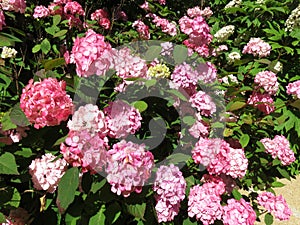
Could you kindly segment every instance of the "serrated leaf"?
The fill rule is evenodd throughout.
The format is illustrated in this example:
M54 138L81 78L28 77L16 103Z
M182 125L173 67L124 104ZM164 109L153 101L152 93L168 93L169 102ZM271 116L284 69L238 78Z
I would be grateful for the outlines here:
M126 204L126 208L129 214L133 215L136 218L140 219L144 219L144 216L146 208L146 203L141 203L143 204L136 204L134 205L130 204Z
M35 45L32 49L32 53L37 53L39 50L40 52L41 46L42 45L39 44Z
M243 197L242 196L238 190L237 189L233 189L232 193L233 197L237 200L239 200Z
M239 141L242 147L243 148L247 146L250 140L250 136L247 134L243 134L240 138L240 140Z
M48 39L46 37L41 43L41 49L44 54L47 54L51 49L51 45Z
M8 152L7 152L0 156L0 174L15 175L19 175L19 173L17 169L17 166L14 155Z
M69 30L61 30L59 31L52 36L54 37L60 37L65 35L68 31Z
M173 57L175 61L176 66L177 65L182 63L187 59L188 55L188 51L187 47L179 45L176 45L174 48L173 53Z
M15 125L23 127L30 125L30 123L27 118L26 116L20 107L20 103L17 103L12 109L9 115L11 120Z
M274 218L273 220L273 216L269 213L267 213L266 215L265 213L264 221L266 225L270 225L273 224Z
M228 111L233 111L243 108L246 104L247 103L238 101L233 103L232 103L229 108Z
M102 205L98 213L90 218L89 223L89 225L98 225L105 224L105 219L106 217L104 213L106 209L105 205Z
M45 61L43 63L45 70L52 70L54 68L65 64L65 60L62 56L62 58L58 58Z
M154 59L159 57L161 52L162 48L161 46L150 46L147 50L145 54L145 60L150 61L154 60Z
M78 188L79 182L79 171L77 167L73 167L66 171L66 172L61 179L58 186L58 193L57 200L56 202L59 208L61 213L64 213L70 204L74 201L76 189Z
M144 111L148 108L148 104L146 102L142 101L136 101L136 103L135 101L133 105L140 113Z

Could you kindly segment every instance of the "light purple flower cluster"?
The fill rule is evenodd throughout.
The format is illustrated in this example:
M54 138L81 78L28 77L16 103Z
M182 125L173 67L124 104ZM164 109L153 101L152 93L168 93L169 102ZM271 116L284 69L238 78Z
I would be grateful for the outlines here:
M292 212L283 196L282 195L276 196L273 193L269 192L263 192L259 194L257 198L258 204L262 206L270 213L274 214L275 218L276 218L280 220L289 220L290 216L291 216Z
M132 192L140 193L144 184L151 174L151 171L154 165L154 157L151 152L146 150L144 144L140 145L123 140L113 145L114 146L108 152L107 166L106 170L107 174L107 181L112 185L110 190L118 195L122 195L127 198Z
M55 160L56 158L57 157L49 153L46 154L41 157L43 158L38 158L32 161L29 167L29 173L32 177L33 185L34 183L34 188L38 190L44 190L50 193L53 193L56 189L61 178L64 174L67 168L67 162L63 159L59 159Z
M258 87L262 87L265 91L267 94L272 95L276 94L279 88L279 83L277 82L277 78L276 74L270 71L261 71L263 72L259 72L255 77L254 81L257 85L258 83Z
M249 202L246 202L243 198L239 200L234 199L230 199L227 201L227 205L223 207L223 214L222 218L223 222L224 225L254 225L256 218L256 214Z
M212 99L209 95L202 91L199 91L194 94L193 94L189 100L190 103L191 101L191 106L196 108L200 113L201 115L206 116L210 116L214 113L216 112L216 106Z
M287 94L298 96L296 97L300 99L300 80L297 81L287 84L289 85L285 88L287 88Z
M159 223L162 222L172 221L179 212L180 207L180 203L185 197L186 182L179 168L172 164L169 166L160 166L156 173L156 177L153 189L156 193L155 197L156 201L156 205L155 207Z
M260 111L267 115L274 111L275 109L273 102L274 104L274 102L270 94L264 93L266 94L263 94L259 92L253 92L250 96L247 101L247 104L252 105L255 107Z
M267 153L271 154L274 159L277 157L279 158L283 165L289 165L295 161L295 156L293 151L291 150L289 141L282 135L277 135L272 139L268 138L264 138L259 141L264 145Z
M267 43L262 40L263 39L257 38L251 38L249 42L248 42L246 46L244 46L242 53L245 54L252 54L253 56L257 56L261 58L270 55L271 50L271 46Z

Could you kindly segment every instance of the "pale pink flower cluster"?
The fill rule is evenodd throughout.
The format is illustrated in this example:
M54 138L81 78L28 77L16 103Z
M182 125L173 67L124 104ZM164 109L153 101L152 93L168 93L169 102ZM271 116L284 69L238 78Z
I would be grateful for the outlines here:
M47 153L40 158L38 158L32 161L29 167L29 173L32 177L33 185L34 183L34 188L38 190L44 190L50 193L53 193L56 189L61 178L64 174L67 168L67 162L63 159L56 159L56 156L52 155L51 153Z
M75 63L76 65L76 71L78 76L83 77L87 77L99 72L100 73L104 71L95 71L95 66L90 66L103 56L107 58L106 53L111 51L111 47L109 43L106 43L103 36L90 29L85 33L85 37L80 37L82 38L77 37L74 42L74 44L72 48L72 52L69 59L67 57L66 62ZM100 62L104 62L109 64L103 67L108 69L110 66L109 60L105 61L104 60ZM101 73L96 75L102 75Z
M176 65L171 75L171 78L175 85L177 85L183 88L191 90L194 92L196 91L196 88L198 80L197 75L193 67L185 62L181 63L183 64Z
M118 101L110 102L108 107L104 108L104 112L106 115L106 122L108 130L108 136L115 138L127 137L130 134L134 134L141 126L141 122L142 118L138 110L131 106L125 102L120 100L116 100Z
M58 81L54 78L47 78L41 81L35 82L31 79L27 85L23 88L22 93L20 100L20 106L23 111L30 122L33 123L36 130L45 126L54 126L58 125L63 121L67 120L69 116L73 111L73 105L72 101L70 97L66 92L66 81Z
M201 138L201 136L192 151L192 157L196 164L201 164L207 167L207 171L212 175L214 174L217 175L224 174L229 175L234 178L241 178L245 176L247 169L248 165L248 161L245 156L244 150L240 149L232 148L228 143L223 140L215 138Z
M295 161L295 156L293 151L291 150L289 141L282 135L277 135L272 139L268 138L264 138L259 141L264 145L267 153L271 154L274 159L277 157L279 158L283 165L289 165Z
M209 134L209 124L202 120L201 116L198 112L196 116L197 119L194 124L190 127L189 131L192 136L198 139L198 138L203 137L207 137Z
M229 199L226 206L223 206L223 213L222 220L224 224L225 225L254 225L256 218L256 214L249 202L246 202L243 198L239 200L233 199Z
M140 36L140 38L147 40L150 39L149 25L148 27L143 21L139 19L140 20L136 20L132 25L133 28L136 28Z
M6 11L10 11L19 12L23 14L24 12L25 14L26 5L26 1L22 0L1 0L0 3L2 9Z
M108 157L106 170L107 174L107 181L112 185L110 190L118 195L122 195L127 198L132 192L140 193L144 184L148 180L151 175L151 171L154 165L154 157L150 151L146 151L145 146L123 140L113 145L113 147L108 152Z
M217 190L212 189L212 186L219 187L218 185L213 185L206 183L205 182L202 186L198 185L193 186L190 190L189 196L188 199L188 216L192 218L192 217L196 217L197 220L202 222L205 225L213 224L215 220L220 220L222 216L222 207L220 203L221 199L220 195L216 194L217 193L222 191L220 190L221 189Z
M192 18L199 16L202 16L208 18L213 15L213 13L211 9L209 8L211 7L206 7L202 10L197 6L193 8L189 8L187 11L188 16Z
M196 70L197 74L198 80L200 80L205 83L211 83L217 80L217 70L214 64L213 64L209 62L205 62L207 63L201 63L197 66L195 70Z
M30 130L29 129L28 127L23 127L17 126L17 128L8 130L2 130L2 125L0 122L0 135L3 135L3 137L0 137L0 142L4 143L8 145L11 145L13 143L18 143L23 137L27 137L27 135L26 130Z
M278 91L279 87L279 83L277 82L277 78L276 74L270 71L261 71L263 72L259 72L255 77L254 81L259 87L263 87L263 88L268 94L273 95Z
M91 14L91 18L92 20L96 20L100 26L101 26L105 29L109 29L110 25L110 22L108 12L103 9L97 9L96 11Z
M37 6L34 8L34 12L33 16L35 19L37 18L41 18L48 17L50 15L50 11L47 7L40 5L42 6Z
M300 80L296 81L288 84L289 85L285 88L287 88L287 94L288 94L292 95L291 94L296 96L298 96L296 97L300 99Z
M161 54L163 56L171 56L174 48L173 43L169 42L164 42L159 45L162 47Z
M270 55L271 50L271 46L267 43L262 40L263 39L257 38L251 38L249 42L248 42L246 46L244 46L242 53L245 54L252 54L253 56L257 56L261 58Z
M247 104L252 105L255 107L260 111L267 115L274 111L275 110L274 103L274 102L271 96L268 94L267 93L263 94L259 92L253 92L250 96L247 101Z
M5 27L6 25L5 20L5 16L3 12L4 11L0 9L0 30L2 30L4 25Z
M162 32L169 34L171 36L176 36L177 34L176 22L172 21L173 22L169 22L167 19L161 18L155 14L151 13L150 13L146 16L153 19L152 22L155 23L156 26L161 28L162 30Z
M189 36L189 38L183 42L188 48L192 49L202 56L207 57L209 56L209 50L208 46L212 40L212 36L210 33L210 29L204 18L202 16L198 16L193 18L190 18L186 16L183 16L179 21L180 29L181 31Z
M282 195L276 196L273 193L269 192L263 192L259 194L257 198L258 204L264 207L268 212L273 214L275 217L276 218L282 221L285 220L289 220L289 219L292 214L292 212L283 196Z
M191 102L191 106L196 108L200 113L202 115L206 116L210 116L214 113L216 112L216 106L212 99L209 95L202 91L199 91L190 97L189 102Z
M180 207L180 203L185 197L186 182L179 168L172 164L169 166L160 166L156 173L156 177L153 189L156 193L155 197L156 201L156 205L155 207L159 223L163 222L172 221L176 215L178 215Z

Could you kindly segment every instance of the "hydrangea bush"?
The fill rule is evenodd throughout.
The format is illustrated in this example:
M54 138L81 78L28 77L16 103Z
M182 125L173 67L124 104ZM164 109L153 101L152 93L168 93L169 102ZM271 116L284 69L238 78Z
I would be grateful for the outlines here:
M151 225L158 224L190 225L197 224L251 225L260 220L269 225L275 220L286 221L293 214L283 196L276 196L273 188L284 186L278 179L289 179L299 174L300 161L300 73L299 61L300 25L299 4L295 1L251 0L179 1L160 0L132 1L88 1L56 0L39 2L28 0L0 0L0 98L0 224L48 224L52 225L81 224Z

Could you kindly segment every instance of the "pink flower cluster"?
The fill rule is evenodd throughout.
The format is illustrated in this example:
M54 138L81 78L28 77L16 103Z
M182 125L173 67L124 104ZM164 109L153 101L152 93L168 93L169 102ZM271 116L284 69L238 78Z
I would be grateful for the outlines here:
M151 152L146 150L144 145L140 145L123 140L113 145L113 147L108 151L107 168L106 166L107 177L107 181L112 185L110 190L118 195L122 195L127 198L132 192L140 193L144 184L151 175L151 171L154 165L154 158Z
M288 140L282 135L276 135L273 139L273 140L269 138L264 138L259 141L264 145L265 148L267 153L271 154L274 159L277 157L281 160L282 164L285 165L289 165L295 161L295 158L294 153L290 148L290 144Z
M275 95L279 88L279 83L277 82L277 78L276 74L270 71L262 71L264 72L259 72L255 77L254 81L257 85L258 83L258 87L262 87L269 95Z
M33 16L35 19L40 18L44 18L49 16L50 14L50 10L46 7L42 5L41 6L37 6L34 8L34 12Z
M287 94L291 94L296 96L298 96L296 97L300 99L300 80L296 81L288 84L289 85L285 88L287 88Z
M140 38L147 40L151 39L150 38L149 26L146 25L143 21L139 19L140 20L136 20L132 25L133 28L136 28L140 36Z
M108 12L103 9L99 9L97 10L91 14L91 18L92 20L96 20L100 26L101 26L105 29L109 29L110 25L110 21L108 17L109 17Z
M34 183L34 188L38 190L44 190L50 193L53 193L56 189L61 178L64 174L67 168L67 162L63 159L59 159L55 160L56 158L57 157L49 153L46 154L41 157L43 158L38 158L32 161L29 167L29 172L32 177L33 185Z
M177 31L176 24L174 21L170 22L167 19L161 18L155 14L151 13L150 13L146 16L153 19L152 22L155 23L156 26L161 28L162 30L162 32L169 34L171 36L175 36L177 35Z
M209 8L211 7L206 7L202 10L197 6L193 8L189 8L187 11L188 16L192 18L199 16L202 16L208 18L212 15L213 15L213 13L211 9Z
M185 197L186 182L179 168L172 164L169 166L160 166L156 173L156 177L153 189L156 193L155 197L156 201L156 205L155 207L159 223L163 222L172 221L179 212L180 207L180 203Z
M130 134L134 134L141 126L141 122L142 118L138 110L123 101L119 100L118 100L114 102L110 102L108 107L104 108L104 111L106 115L106 122L108 130L108 136L115 138L127 137Z
M198 138L203 137L207 137L209 134L209 124L202 120L201 115L198 113L196 116L197 119L195 123L190 127L189 131L192 136L198 139Z
M78 36L75 40L70 57L69 58L67 53L65 56L67 63L76 63L76 71L78 76L83 77L87 77L92 75L96 73L98 75L102 75L105 71L109 69L111 63L108 58L107 52L111 52L111 48L110 44L105 42L103 36L90 29L85 33L85 37L79 38ZM94 63L99 59L101 63L106 63L99 68L104 68L104 71L97 71L96 66L90 66ZM104 56L106 60L101 60L101 59Z
M247 101L247 104L252 105L255 107L260 111L267 115L274 111L275 109L273 102L274 104L274 102L270 94L264 93L266 94L263 94L259 92L253 92L250 96Z
M247 202L243 199L238 200L234 199L230 199L227 201L227 205L223 207L223 214L222 218L224 225L254 225L256 218L256 214L249 202Z
M31 79L28 84L23 88L22 93L20 100L20 106L23 111L30 122L33 123L36 130L45 126L52 126L59 125L63 121L67 120L69 116L73 111L73 104L71 99L69 95L65 92L66 85L65 81L58 81L54 78L47 78L39 82L35 82Z
M26 130L30 130L29 129L28 127L23 127L17 126L17 128L8 130L2 130L2 125L0 122L0 135L3 135L3 137L0 137L0 142L5 143L7 145L11 145L13 143L18 143L23 137L27 137L27 135Z
M209 56L209 50L208 46L212 40L212 36L210 33L210 29L204 18L202 16L198 16L193 18L190 18L186 16L183 16L179 21L180 29L181 31L189 36L189 38L183 42L188 48L192 49L202 56L207 57Z
M211 83L217 80L217 70L214 64L210 63L211 62L207 62L205 63L201 63L197 66L195 70L196 70L198 74L197 73L198 80L200 80L205 83Z
M171 73L171 78L172 80L175 84L176 85L186 89L190 90L194 93L195 93L198 80L197 75L195 71L192 66L185 62L183 63L175 66L175 67L172 74Z
M262 206L270 213L274 214L275 218L276 218L280 220L289 220L290 216L291 216L292 212L283 196L282 195L276 196L273 193L269 192L263 192L259 194L257 198L258 204Z
M5 16L3 12L4 11L0 9L0 30L1 30L4 28L2 27L6 25L5 20Z
M242 53L245 54L252 54L253 56L257 56L261 58L270 55L271 50L271 46L267 43L262 40L263 39L257 38L251 38L249 42L248 42L246 46L244 46Z
M242 178L246 173L248 165L248 161L245 156L244 150L240 149L232 148L228 143L223 140L214 138L200 138L192 151L192 157L196 164L201 164L207 167L207 171L212 175L214 174L217 175L224 174L229 175L234 178Z
M2 9L7 11L11 11L18 12L23 13L21 14L25 13L26 5L26 1L22 0L1 0L0 4Z
M190 103L191 101L191 106L196 108L200 113L202 115L206 116L210 116L214 113L216 112L216 106L212 99L209 95L202 91L199 91L192 95L189 101Z

